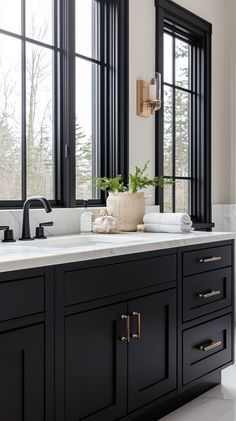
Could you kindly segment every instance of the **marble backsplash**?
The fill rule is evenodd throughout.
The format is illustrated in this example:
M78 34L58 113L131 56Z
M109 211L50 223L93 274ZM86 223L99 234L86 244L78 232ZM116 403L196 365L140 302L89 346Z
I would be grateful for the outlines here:
M45 234L48 236L54 235L75 234L79 233L80 229L80 219L81 209L61 209L57 208L47 215L43 209L30 209L30 222L31 236L35 236L35 228L42 222L46 222L53 221L53 227L45 227ZM17 240L21 236L22 224L22 218L23 210L0 210L0 225L9 225L12 230L13 228L15 237ZM0 232L0 238L3 239L3 232Z
M232 232L236 233L236 204L226 204L224 205L213 205L212 208L212 214L213 218L212 219L215 224L215 226L214 231L231 232ZM235 262L236 260L236 247L235 249ZM235 290L235 303L236 301L236 288ZM236 325L236 312L235 314L235 327ZM236 235L235 233L235 237L236 239Z
M54 225L51 227L46 227L45 230L46 235L51 236L55 235L78 234L80 231L80 216L83 211L83 208L54 208L52 213L46 214L43 209L30 209L30 217L31 235L34 235L36 226L41 222L53 221ZM214 231L229 232L236 232L236 204L229 205L212 205L212 212L213 216L212 219L215 224ZM22 222L22 210L0 210L0 225L8 225L14 230L14 234L17 239L21 236ZM158 211L160 207L156 206L146 206L146 212ZM95 218L99 213L101 208L95 207L97 208L89 208L93 213ZM0 231L0 239L3 239L3 231Z
M236 234L236 204L225 204L223 205L213 205L212 208L212 219L215 224L215 226L214 231L231 232L235 232Z
M35 236L35 228L42 222L46 222L53 221L53 226L49 227L45 227L45 236L63 235L78 234L80 231L80 219L81 213L85 210L82 208L53 208L52 212L48 214L45 213L44 209L30 209L30 222L31 236ZM23 211L21 209L17 210L0 210L0 225L5 226L10 226L10 228L14 230L14 235L16 239L19 239L21 235L22 225L22 215ZM97 208L88 208L93 214L94 218L99 215L101 208L95 207ZM146 206L146 212L160 211L158 206ZM0 240L3 239L3 231L0 231Z

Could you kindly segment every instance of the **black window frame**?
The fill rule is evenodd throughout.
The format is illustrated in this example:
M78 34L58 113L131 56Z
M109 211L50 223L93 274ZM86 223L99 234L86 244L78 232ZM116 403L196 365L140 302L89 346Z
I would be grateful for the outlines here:
M83 200L76 200L75 159L75 33L75 0L54 0L54 44L51 48L54 53L54 141L55 200L49 201L53 207L75 207L83 205ZM112 177L118 173L122 173L127 183L129 158L128 153L129 99L129 36L129 0L96 0L107 4L107 18L110 23L109 28L103 41L110 49L111 53L109 57L110 78L104 81L102 99L106 105L105 121L102 125L101 134L102 143L101 148L101 176ZM23 106L22 115L22 166L23 200L0 200L0 209L22 208L26 195L26 152L25 99L25 49L23 44L29 39L25 36L25 0L21 0L22 10L22 21L23 35L17 35L0 28L0 34L8 35L22 40L22 102ZM101 199L88 201L90 206L103 206L105 202L105 195L101 194ZM45 46L44 42L34 41L38 45Z
M211 230L214 225L212 222L211 187L211 43L212 25L208 22L170 0L155 0L156 26L156 70L162 74L164 70L164 32L167 27L175 34L192 41L195 48L195 65L194 67L197 98L196 105L194 112L194 127L192 127L192 179L191 203L193 211L193 220L195 229L207 230ZM156 150L155 154L156 168L156 174L159 176L163 175L163 106L155 117L155 140ZM156 204L159 204L162 212L163 210L163 189L159 188L156 191Z

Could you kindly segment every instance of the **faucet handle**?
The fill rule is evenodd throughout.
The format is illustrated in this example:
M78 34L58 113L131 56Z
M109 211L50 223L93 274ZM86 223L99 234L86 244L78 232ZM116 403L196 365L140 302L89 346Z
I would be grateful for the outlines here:
M0 230L4 230L4 240L1 241L4 242L15 242L16 240L14 238L13 230L8 228L10 227L8 226L0 226Z
M51 221L52 222L47 222L41 223L40 222L39 227L42 227L53 226L53 222Z
M41 223L40 222L39 227L36 227L36 231L35 238L38 239L46 239L47 237L45 235L44 231L44 227L53 226L53 222L43 222L45 223Z

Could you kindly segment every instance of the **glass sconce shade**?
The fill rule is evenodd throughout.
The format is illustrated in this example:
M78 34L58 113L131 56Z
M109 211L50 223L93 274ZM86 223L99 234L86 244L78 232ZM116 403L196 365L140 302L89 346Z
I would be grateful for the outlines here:
M155 77L151 79L151 82L149 88L149 100L152 101L156 101L156 100L160 101L161 99L161 74L159 73L155 73Z

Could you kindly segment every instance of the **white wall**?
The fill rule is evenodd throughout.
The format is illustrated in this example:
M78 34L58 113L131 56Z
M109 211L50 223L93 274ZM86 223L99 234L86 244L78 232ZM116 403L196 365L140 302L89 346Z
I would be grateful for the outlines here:
M130 59L129 63L130 69L130 90L129 95L130 99L129 130L130 130L129 137L130 150L129 154L130 158L130 171L133 171L135 165L142 166L146 161L150 160L149 175L155 176L155 148L154 141L155 131L154 118L141 118L136 116L136 79L148 80L152 77L155 70L155 15L154 0L130 0L130 20L129 24L130 50ZM146 194L154 194L151 188ZM154 203L154 195L148 203Z
M233 9L236 9L235 0L175 0L175 2L190 10L213 24L212 81L213 90L212 99L212 201L216 204L220 204L236 202L236 183L231 181L236 178L236 167L232 178L231 169L235 167L234 162L235 151L236 147L234 137L236 127L233 123L231 101L235 101L236 96L232 94L232 76L234 72L233 66L229 60L233 61L229 52L235 45L229 44L230 36L229 21L233 19L232 15ZM155 48L155 13L154 0L130 0L130 166L132 170L135 164L142 165L145 160L151 159L150 174L154 174L154 164L155 160L154 151L154 118L145 119L136 116L136 79L143 78L148 80L154 72Z
M226 90L227 104L227 122L228 126L227 133L229 137L230 145L228 153L228 160L230 164L230 180L229 184L230 188L230 200L228 203L236 204L236 27L235 23L236 19L236 4L235 0L227 0L228 6L226 10L226 44L225 48L226 54L225 62L226 80L229 83L226 83L227 91Z

